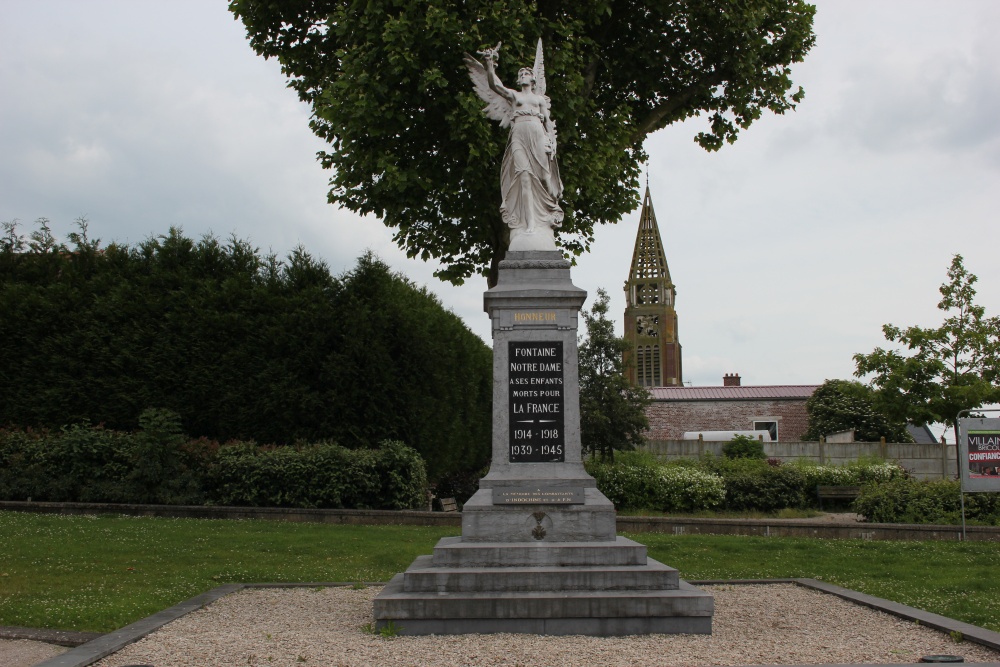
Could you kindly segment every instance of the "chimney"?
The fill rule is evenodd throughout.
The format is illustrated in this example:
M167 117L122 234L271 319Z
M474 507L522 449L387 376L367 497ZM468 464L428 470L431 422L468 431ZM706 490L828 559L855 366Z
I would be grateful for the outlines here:
M726 373L723 378L724 382L723 387L737 387L741 386L741 379L739 375L734 373L730 374Z

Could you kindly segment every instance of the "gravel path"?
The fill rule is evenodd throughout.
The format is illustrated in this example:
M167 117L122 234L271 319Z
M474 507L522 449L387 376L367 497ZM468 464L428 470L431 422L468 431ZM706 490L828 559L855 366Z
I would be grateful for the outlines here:
M68 650L64 647L30 640L0 640L0 667L29 667Z
M1000 653L969 643L956 644L944 634L824 594L793 585L732 585L705 587L715 595L714 635L655 635L620 638L564 637L525 635L478 635L381 638L361 630L371 619L372 601L380 588L274 589L246 589L172 623L97 664L103 667L119 667L131 664L154 664L158 667L207 665L342 666L393 665L449 666L486 665L527 667L533 665L643 666L652 665L736 665L850 663L908 663L930 654L959 654L968 662L1000 662Z

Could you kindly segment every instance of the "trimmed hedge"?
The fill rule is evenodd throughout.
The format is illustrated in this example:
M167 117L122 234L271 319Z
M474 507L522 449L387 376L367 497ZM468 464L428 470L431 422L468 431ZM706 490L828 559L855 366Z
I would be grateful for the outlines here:
M816 495L807 488L806 477L796 466L770 466L764 461L756 459L719 459L716 469L723 479L725 486L725 509L739 511L758 511L769 512L787 508L803 508L809 506L809 497Z
M878 461L858 461L845 466L830 466L803 464L785 464L752 458L731 458L707 456L701 459L684 459L662 462L646 452L620 454L615 464L587 461L587 471L597 479L598 488L620 509L672 512L693 512L712 509L771 512L787 508L817 507L816 485L862 485L868 483L881 483L905 477L905 471L896 464Z
M426 506L427 479L423 462L415 451L398 442L385 440L377 450L349 450L334 444L321 444L300 448L280 448L262 450L254 445L243 443L222 448L217 463L208 479L212 500L218 504L243 506L380 509L408 509Z
M134 433L125 433L87 425L71 425L56 431L30 431L0 430L0 498L11 500L27 500L62 502L158 503L167 504L199 504L206 501L199 470L204 470L206 463L194 443L189 447L179 431L176 415L160 410L146 410L140 418L145 430Z
M268 447L249 442L234 442L222 446L206 439L190 440L181 435L178 416L164 410L146 410L140 419L144 429L131 434L87 425L74 425L55 431L0 430L0 498L8 500L176 504L214 504L252 506L326 508L415 509L426 506L427 477L425 464L417 452L397 441L385 441L376 449L352 450L330 443L291 447Z
M600 464L588 467L588 471L596 478L599 489L620 509L644 509L667 512L688 512L717 508L726 496L721 477L697 470L673 467L652 468L628 465L610 465Z
M956 524L961 522L960 482L956 480L922 481L907 479L895 479L882 483L865 485L853 508L869 522L879 523ZM966 519L968 523L983 525L1000 525L1000 494L990 493L970 493L965 495Z

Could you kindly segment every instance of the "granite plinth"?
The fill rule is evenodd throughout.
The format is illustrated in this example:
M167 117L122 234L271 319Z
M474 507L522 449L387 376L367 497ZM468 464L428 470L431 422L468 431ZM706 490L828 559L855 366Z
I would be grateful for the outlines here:
M652 633L710 633L714 604L712 596L680 580L677 571L647 556L645 546L620 536L610 541L582 542L534 542L476 543L455 537L440 539L432 556L419 556L405 572L395 576L374 601L376 628L391 623L400 634L461 634L475 632L506 632L548 634L581 634L607 636Z
M493 489L485 488L478 491L463 507L462 520L462 539L468 542L535 542L543 540L553 542L590 541L614 541L616 537L616 515L613 504L596 488L584 488L584 504L566 505L532 504L512 506L493 503Z
M521 542L511 543L467 542L458 537L443 537L434 548L433 561L436 566L465 568L472 567L505 567L510 568L559 566L564 567L597 566L641 566L647 563L646 546L618 535L614 541L586 542Z
M712 596L682 581L676 589L594 591L590 590L566 590L438 592L406 592L405 573L396 575L375 600L376 627L383 627L391 621L396 631L403 635L486 633L581 634L607 636L655 633L685 633L710 634L714 603Z
M450 568L434 566L432 556L419 556L404 574L404 591L409 592L471 592L487 590L502 592L527 591L588 591L677 589L680 585L677 570L647 557L646 567L626 566L581 566L572 568L563 566Z
M502 633L561 636L568 635L602 636L606 637L657 634L712 634L712 615L704 616L671 617L591 618L509 619L413 619L405 621L405 626L392 622L399 635L429 635L492 634ZM376 621L376 628L380 629L386 625L387 621Z

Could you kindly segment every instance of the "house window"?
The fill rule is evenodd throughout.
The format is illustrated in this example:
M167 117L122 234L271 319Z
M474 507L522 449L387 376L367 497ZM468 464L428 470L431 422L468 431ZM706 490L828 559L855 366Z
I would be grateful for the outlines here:
M769 433L771 441L778 441L778 422L775 420L763 420L759 421L755 420L752 423L752 430L757 431L766 431Z

